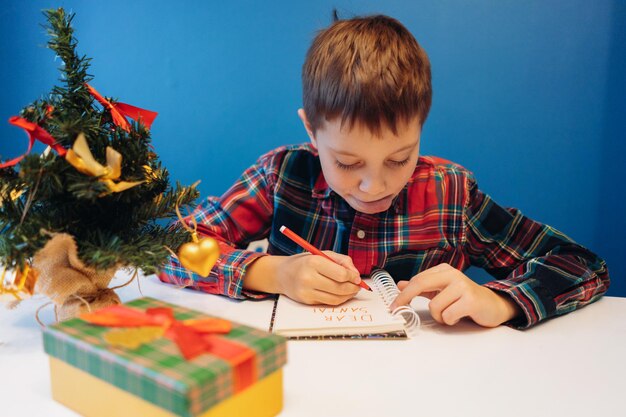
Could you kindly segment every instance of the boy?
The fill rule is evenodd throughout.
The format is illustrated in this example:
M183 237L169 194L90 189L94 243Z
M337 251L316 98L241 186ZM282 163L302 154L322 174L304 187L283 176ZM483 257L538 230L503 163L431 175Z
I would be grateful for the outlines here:
M478 189L472 174L461 166L439 158L419 156L420 134L431 104L431 79L429 59L408 30L395 20L381 15L337 21L316 36L307 54L302 73L304 108L298 111L311 143L279 148L262 156L221 198L211 197L194 212L200 233L218 239L222 254L207 279L192 274L192 288L237 298L260 298L279 293L306 304L341 304L359 292L360 275L368 275L374 267L382 267L398 280L401 291L392 307L408 303L416 295L430 297L429 309L434 319L451 326L466 316L483 326L492 327L505 323L521 329L597 300L608 289L609 279L604 261L554 229L526 218L518 210L501 208ZM340 265L304 251L279 232L281 224L288 227L336 260ZM471 265L482 267L498 280L480 286L461 272ZM165 282L185 281L189 274L173 259L159 277ZM270 241L267 255L243 250L249 242L265 238Z

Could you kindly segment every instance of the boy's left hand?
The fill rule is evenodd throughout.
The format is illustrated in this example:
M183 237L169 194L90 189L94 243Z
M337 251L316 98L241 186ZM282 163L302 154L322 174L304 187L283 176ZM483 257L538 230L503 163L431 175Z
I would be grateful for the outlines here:
M441 264L415 275L410 281L399 281L398 286L401 292L390 307L392 310L401 305L408 304L416 296L420 295L430 299L429 308L432 317L439 323L450 325L456 324L461 318L469 317L478 324L485 327L495 327L516 317L522 313L518 305L506 295L498 293L476 283L460 271L447 264Z

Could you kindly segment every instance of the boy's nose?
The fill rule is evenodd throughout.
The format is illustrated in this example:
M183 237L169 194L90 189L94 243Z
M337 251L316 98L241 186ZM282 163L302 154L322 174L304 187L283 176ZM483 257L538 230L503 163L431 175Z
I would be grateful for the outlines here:
M380 196L384 193L385 189L385 182L381 175L370 175L369 176L363 177L359 185L359 190L372 196Z

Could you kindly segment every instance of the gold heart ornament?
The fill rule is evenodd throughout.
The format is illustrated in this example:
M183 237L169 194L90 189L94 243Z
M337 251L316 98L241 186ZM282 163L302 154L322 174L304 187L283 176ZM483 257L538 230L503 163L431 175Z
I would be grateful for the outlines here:
M203 277L207 277L220 254L219 246L216 240L207 236L198 240L196 233L192 234L193 241L184 244L179 248L178 255L179 260L182 266L194 272Z

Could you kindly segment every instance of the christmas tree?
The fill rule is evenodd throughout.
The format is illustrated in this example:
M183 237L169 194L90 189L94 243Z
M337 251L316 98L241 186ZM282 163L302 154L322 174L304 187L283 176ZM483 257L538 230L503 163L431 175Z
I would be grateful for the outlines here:
M27 267L40 274L33 261L52 238L60 234L71 236L76 244L78 258L86 267L96 270L114 270L121 267L140 269L149 274L156 272L165 262L170 252L190 240L190 234L179 226L170 226L166 220L175 217L176 207L192 204L199 194L194 186L170 185L168 172L160 163L151 144L149 127L156 113L130 106L102 96L89 84L93 78L89 73L90 58L79 55L71 24L74 16L59 9L44 11L48 22L47 29L50 39L47 45L62 61L60 86L55 86L50 93L23 109L19 117L11 117L10 122L26 131L31 142L38 140L50 146L41 154L31 153L0 164L0 261L5 267L26 274ZM64 280L64 276L53 276L53 280ZM138 119L130 122L125 116Z

